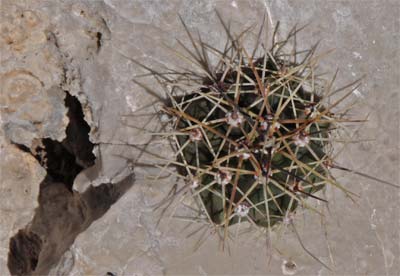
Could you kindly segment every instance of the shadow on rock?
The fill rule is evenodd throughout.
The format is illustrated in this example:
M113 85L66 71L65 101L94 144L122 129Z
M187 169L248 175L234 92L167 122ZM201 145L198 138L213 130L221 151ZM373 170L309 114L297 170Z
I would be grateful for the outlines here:
M40 205L30 225L25 229L18 232L10 241L10 250L8 258L8 267L12 275L40 275L47 274L53 265L57 264L62 255L70 248L78 234L86 230L92 222L103 216L107 211L133 184L133 175L130 175L120 182L115 184L105 184L95 187L91 187L83 194L72 192L62 183L53 182L48 178L43 181L40 194L39 201Z

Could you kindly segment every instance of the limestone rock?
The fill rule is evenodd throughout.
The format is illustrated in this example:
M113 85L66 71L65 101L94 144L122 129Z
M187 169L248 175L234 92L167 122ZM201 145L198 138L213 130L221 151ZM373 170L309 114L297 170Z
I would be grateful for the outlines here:
M39 12L21 8L11 5L9 13L4 16L0 48L2 53L2 66L0 72L0 85L1 89L0 100L0 108L5 136L13 142L30 148L34 140L47 137L61 141L65 136L65 127L68 121L66 117L66 109L63 103L64 99L64 92L58 88L63 78L63 72L61 56L54 42L49 39L48 27L49 23L44 15Z
M0 223L1 227L0 236L0 275L9 275L6 263L9 250L9 238L31 221L35 213L35 210L38 206L39 186L46 174L45 170L37 163L36 159L27 153L21 151L14 146L7 143L2 139L0 139L0 178L1 182L0 191L1 196L0 205Z

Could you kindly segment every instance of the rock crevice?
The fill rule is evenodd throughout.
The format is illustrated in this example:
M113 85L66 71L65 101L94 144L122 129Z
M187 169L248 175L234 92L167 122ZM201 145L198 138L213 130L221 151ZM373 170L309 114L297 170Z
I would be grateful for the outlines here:
M20 230L17 234L10 239L10 249L8 257L8 267L12 275L40 275L48 273L52 266L58 262L61 257L73 243L77 235L83 231L95 220L101 217L129 188L133 184L132 173L117 184L106 183L95 187L91 187L82 194L73 191L73 181L81 171L94 165L95 157L93 153L94 144L89 141L90 126L85 122L81 105L77 98L66 92L65 103L68 110L67 114L69 121L66 130L66 138L60 142L47 138L38 142L39 146L32 150L23 145L19 145L20 149L30 152L46 170L47 174L45 178L40 184L39 205L32 220L25 229Z

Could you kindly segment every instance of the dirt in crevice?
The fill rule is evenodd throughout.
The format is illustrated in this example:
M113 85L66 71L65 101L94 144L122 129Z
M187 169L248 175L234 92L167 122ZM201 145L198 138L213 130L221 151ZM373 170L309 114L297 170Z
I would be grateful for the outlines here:
M33 271L36 269L39 257L39 254L42 248L42 241L40 237L34 233L24 230L19 230L17 234L10 240L10 250L9 257L8 266L14 268L13 274L22 274L27 271Z
M38 200L39 206L35 211L35 216L27 226L10 239L10 250L8 256L8 267L11 275L43 275L48 274L50 269L56 264L73 243L77 235L87 229L93 221L103 216L107 211L133 184L133 175L131 174L118 183L105 183L96 187L91 187L82 194L73 191L73 181L81 171L94 165L95 157L93 153L94 144L89 141L90 126L86 123L80 102L77 98L66 92L65 104L68 109L69 124L66 129L66 138L61 142L46 138L41 140L38 147L31 149L18 145L21 150L31 153L46 170L47 175L40 185L40 191Z

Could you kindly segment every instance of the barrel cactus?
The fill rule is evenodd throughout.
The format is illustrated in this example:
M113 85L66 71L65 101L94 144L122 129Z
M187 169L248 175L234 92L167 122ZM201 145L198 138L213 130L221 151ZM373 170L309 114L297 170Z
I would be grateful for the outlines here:
M198 65L205 75L185 74L184 79L168 81L170 99L162 111L173 118L171 138L176 154L175 164L178 172L185 180L186 185L192 190L191 196L199 200L205 214L209 221L216 226L225 228L238 222L246 220L255 225L268 228L290 217L298 206L308 206L307 198L324 201L325 200L313 194L330 184L337 185L329 172L332 161L331 150L331 132L336 130L339 116L332 113L332 107L326 104L326 95L330 93L324 82L317 78L314 71L318 57L314 57L314 48L302 53L303 59L299 59L300 53L285 54L284 49L297 32L295 28L284 41L274 42L270 50L261 48L249 53L240 43L241 37L234 38L229 32L229 42L224 51L219 51L204 43L196 44L192 38L193 46L195 50L191 55L194 64ZM218 56L217 66L210 66L206 52ZM182 82L190 83L191 89L182 89Z
M330 145L329 135L335 123L333 115L321 102L321 96L315 91L307 91L302 84L307 78L291 70L300 70L302 66L275 56L274 61L267 56L246 60L244 53L243 60L239 60L240 52L233 59L233 64L225 64L217 70L213 78L205 77L198 90L173 100L164 110L176 118L172 128L180 134L176 136L175 145L178 153L179 172L186 177L194 191L194 195L199 195L212 222L218 225L232 225L242 218L264 227L270 227L295 210L299 204L305 204L305 199L324 187L330 179L329 172L325 162L331 159L327 150Z

